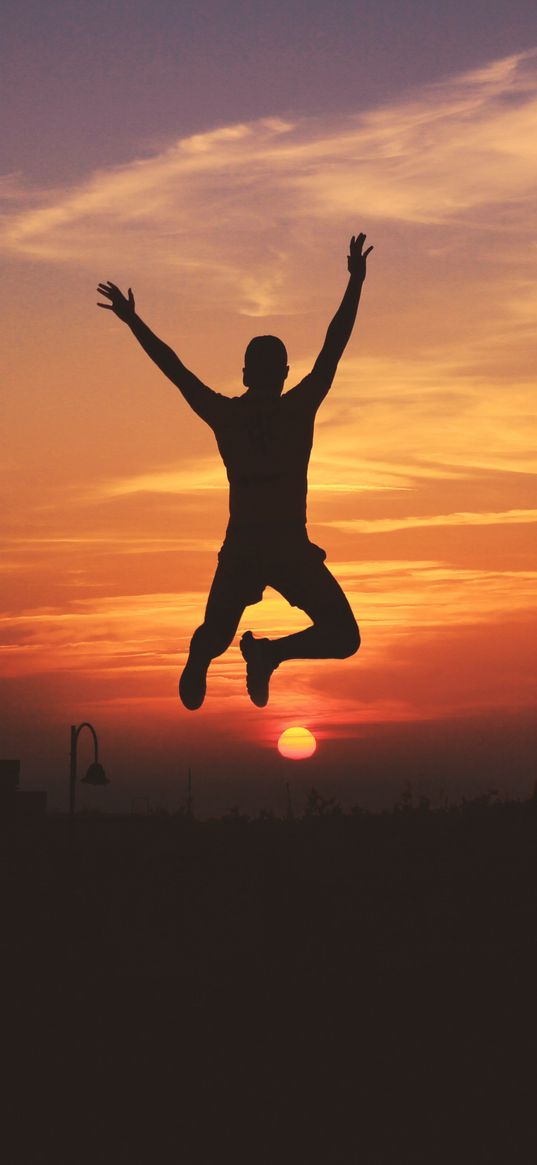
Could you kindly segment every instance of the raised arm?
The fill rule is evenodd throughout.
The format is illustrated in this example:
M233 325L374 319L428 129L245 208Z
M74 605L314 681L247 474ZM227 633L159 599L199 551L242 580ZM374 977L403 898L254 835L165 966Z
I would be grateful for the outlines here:
M365 233L351 239L347 261L349 280L341 303L329 326L324 343L311 372L302 383L303 388L320 403L330 388L340 359L350 338L355 322L363 284L366 274L366 260L373 247L369 247L364 252Z
M185 366L173 350L156 336L136 313L133 291L129 288L127 297L111 282L98 284L98 293L110 301L109 303L98 303L98 307L111 310L128 326L144 350L159 368L177 387L191 408L211 426L214 422L219 403L225 399L205 385Z

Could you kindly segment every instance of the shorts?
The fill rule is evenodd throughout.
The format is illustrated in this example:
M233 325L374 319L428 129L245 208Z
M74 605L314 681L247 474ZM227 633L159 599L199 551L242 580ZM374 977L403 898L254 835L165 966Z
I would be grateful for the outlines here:
M247 540L243 537L227 536L218 556L218 565L209 595L208 606L244 607L261 602L265 587L270 586L281 594L292 605L307 611L333 601L331 582L340 591L339 585L324 565L326 551L308 540L307 533L303 531L291 538L259 540Z

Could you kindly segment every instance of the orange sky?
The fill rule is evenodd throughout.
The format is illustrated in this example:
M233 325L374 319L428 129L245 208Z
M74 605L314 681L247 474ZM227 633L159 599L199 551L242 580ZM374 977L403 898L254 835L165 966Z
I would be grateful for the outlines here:
M161 150L56 189L30 189L16 176L7 183L3 236L9 294L4 312L10 378L2 409L7 445L1 470L5 488L2 665L7 717L2 755L21 755L25 785L45 779L60 804L69 723L91 719L119 790L150 788L158 759L162 797L188 764L232 776L235 766L268 765L281 731L292 723L307 725L320 740L312 771L319 783L352 769L360 798L360 748L364 737L395 725L500 720L515 737L521 720L531 722L535 702L536 342L537 57L533 51L497 61L358 114L246 121L164 144ZM241 391L242 356L247 341L257 332L280 334L289 348L291 385L309 369L345 287L348 237L362 229L374 246L357 327L330 393L319 412L310 474L309 535L328 551L328 563L346 590L361 627L363 650L348 662L287 663L274 678L270 706L260 711L248 703L238 642L213 666L204 710L191 715L177 702L177 678L192 631L200 621L227 515L226 479L212 436L114 317L95 309L95 283L106 278L134 288L139 313L210 386L229 394ZM247 611L241 628L272 635L300 628L305 619L271 591L263 603ZM524 776L504 765L505 787L524 793L534 764L529 754L517 755ZM272 778L281 783L287 770L279 757Z

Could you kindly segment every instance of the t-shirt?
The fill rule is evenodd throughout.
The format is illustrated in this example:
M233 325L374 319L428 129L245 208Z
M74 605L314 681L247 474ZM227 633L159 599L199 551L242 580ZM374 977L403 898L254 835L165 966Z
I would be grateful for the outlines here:
M225 465L230 486L230 517L228 533L278 530L303 528L306 522L307 472L313 439L315 415L319 402L318 382L309 376L293 389L277 397L269 396L262 391L249 389L239 397L227 398L217 393L205 418L214 431L219 450Z

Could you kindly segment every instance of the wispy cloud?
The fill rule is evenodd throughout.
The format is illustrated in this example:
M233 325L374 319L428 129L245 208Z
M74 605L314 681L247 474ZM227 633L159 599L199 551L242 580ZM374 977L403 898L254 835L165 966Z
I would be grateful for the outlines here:
M257 316L278 310L294 264L312 250L311 222L320 217L345 224L383 220L425 225L472 222L473 226L499 233L498 219L488 223L482 209L508 203L516 217L534 196L537 183L537 50L530 50L419 91L407 99L347 118L285 120L273 118L225 127L174 142L155 156L96 173L74 187L30 195L21 189L18 208L16 182L6 182L3 245L9 252L48 261L76 261L94 265L110 261L136 269L141 261L164 270L180 268L187 285L210 272L213 283L233 285L241 311ZM512 225L504 215L503 230Z
M469 526L489 526L527 524L537 523L537 509L511 510L503 512L467 512L421 516L408 516L397 518L359 519L334 519L323 524L343 530L361 533L389 533L393 531L426 527Z
M139 493L162 494L171 494L175 496L183 492L223 490L228 490L224 469L215 456L210 462L198 460L193 468L188 469L164 468L139 474L117 478L98 483L89 491L93 496L110 498L134 495Z

